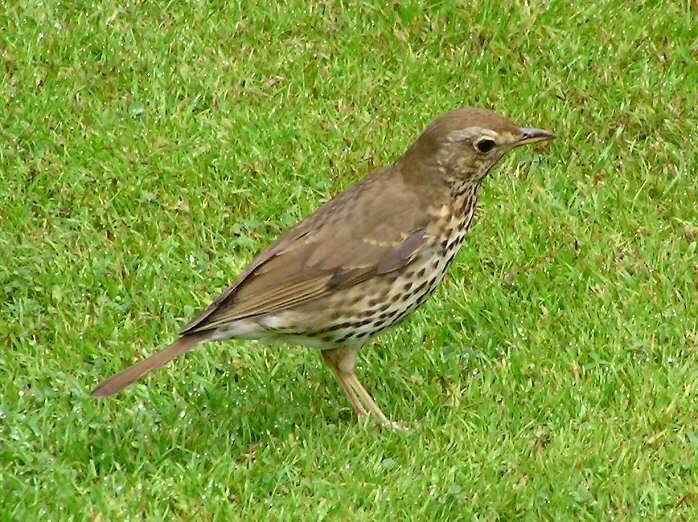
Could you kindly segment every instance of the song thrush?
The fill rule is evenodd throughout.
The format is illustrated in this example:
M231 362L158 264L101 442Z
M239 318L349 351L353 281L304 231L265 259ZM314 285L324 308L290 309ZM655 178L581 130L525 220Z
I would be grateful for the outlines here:
M117 392L154 368L160 367L178 355L202 343L232 338L277 341L319 347L324 360L340 381L358 417L373 413L382 424L392 425L356 377L354 371L358 349L373 336L394 325L420 306L436 289L462 243L474 214L479 186L494 164L508 151L517 146L552 139L555 134L544 130L520 127L493 112L480 109L458 109L439 116L396 163L376 171L325 204L281 236L253 260L237 281L181 331L181 338L163 350L116 375L93 389L92 396L105 396Z

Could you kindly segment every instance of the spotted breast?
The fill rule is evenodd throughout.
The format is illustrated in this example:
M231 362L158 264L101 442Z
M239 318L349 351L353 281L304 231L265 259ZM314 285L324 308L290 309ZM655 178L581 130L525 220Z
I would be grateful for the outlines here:
M443 278L464 240L474 214L477 196L477 185L471 185L455 195L450 204L430 210L434 218L427 234L432 238L421 252L407 265L398 271L382 275L378 283L374 277L369 283L361 283L336 294L331 298L331 302L323 303L326 313L323 320L312 329L296 332L285 330L279 333L284 341L321 347L329 347L348 344L361 345L371 337L395 325L423 304L434 292ZM295 322L287 314L307 314L310 310L304 309L317 305L310 303L304 307L287 313L282 322L287 324ZM316 316L323 315L317 310L313 310Z

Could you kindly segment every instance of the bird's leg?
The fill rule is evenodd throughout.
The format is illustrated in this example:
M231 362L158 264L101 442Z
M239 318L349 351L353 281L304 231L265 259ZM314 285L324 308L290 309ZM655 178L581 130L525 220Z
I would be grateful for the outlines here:
M337 377L347 395L358 418L361 419L365 417L366 413L361 403L354 392L352 388L348 383L344 374L340 370L332 357L334 350L323 350L322 355L325 362Z
M360 418L366 415L366 410L373 415L385 426L393 428L400 428L398 424L389 420L362 385L356 376L354 372L357 354L357 349L345 347L322 351L326 363L330 366L347 393L357 414Z
M381 424L387 427L399 429L401 425L388 419L377 404L372 398L359 381L354 372L350 372L346 377L349 384L363 402L370 413L374 415L380 420Z

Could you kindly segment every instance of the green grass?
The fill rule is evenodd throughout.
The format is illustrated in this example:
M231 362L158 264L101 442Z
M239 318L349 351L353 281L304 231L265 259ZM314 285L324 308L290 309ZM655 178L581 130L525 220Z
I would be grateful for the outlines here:
M315 520L505 520L696 519L698 515L698 207L698 109L698 23L696 2L550 2L310 3L9 2L0 6L0 421L1 520ZM232 342L199 348L111 400L97 401L87 395L96 382L174 339L177 329L232 281L253 255L284 229L372 169L396 159L435 115L463 105L492 107L523 125L554 129L560 138L542 153L519 149L502 162L484 186L476 223L443 288L413 319L363 349L358 374L386 412L412 429L395 433L357 423L341 389L314 350Z

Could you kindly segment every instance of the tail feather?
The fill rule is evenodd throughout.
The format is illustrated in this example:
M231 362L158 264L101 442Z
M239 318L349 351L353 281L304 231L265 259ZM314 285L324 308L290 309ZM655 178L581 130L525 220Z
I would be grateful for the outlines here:
M102 397L111 395L121 390L152 370L163 366L168 363L172 359L206 341L209 338L207 334L195 334L185 336L153 355L143 360L115 375L100 384L91 392L91 396L96 397Z

